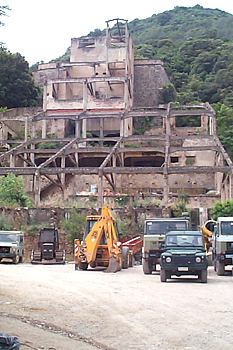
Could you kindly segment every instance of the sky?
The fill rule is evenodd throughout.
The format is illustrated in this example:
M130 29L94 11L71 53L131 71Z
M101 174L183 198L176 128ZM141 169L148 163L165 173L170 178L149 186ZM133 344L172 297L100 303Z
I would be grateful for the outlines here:
M167 10L171 10L176 6L182 6L189 7L198 4L207 8L216 8L233 14L233 2L229 0L156 0L97 0L0 0L0 6L7 5L11 8L7 17L1 17L1 21L5 22L5 26L0 27L0 42L4 42L7 49L13 53L18 52L28 61L30 65L42 61L47 62L64 54L67 48L70 46L71 38L87 35L91 31L97 28L104 29L106 20L117 18L122 18L130 21L136 18L143 19Z

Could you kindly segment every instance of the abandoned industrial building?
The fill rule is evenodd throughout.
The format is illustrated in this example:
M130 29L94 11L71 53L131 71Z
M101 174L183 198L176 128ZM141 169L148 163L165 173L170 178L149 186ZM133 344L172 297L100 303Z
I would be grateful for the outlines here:
M27 192L34 196L37 205L42 204L45 199L52 197L55 193L67 198L83 191L92 193L91 189L96 188L100 207L109 193L113 196L117 194L132 195L139 193L161 200L161 205L168 206L181 191L189 197L189 205L193 208L210 208L215 200L232 198L232 163L216 135L216 121L214 111L208 103L194 106L177 106L170 104L163 104L162 97L163 88L169 81L161 61L141 59L135 59L132 40L128 30L127 21L119 20L107 21L106 35L96 37L85 37L71 39L70 62L41 64L34 77L36 82L44 85L43 108L28 108L14 109L1 113L1 130L0 135L2 147L0 158L0 175L11 173L24 175Z

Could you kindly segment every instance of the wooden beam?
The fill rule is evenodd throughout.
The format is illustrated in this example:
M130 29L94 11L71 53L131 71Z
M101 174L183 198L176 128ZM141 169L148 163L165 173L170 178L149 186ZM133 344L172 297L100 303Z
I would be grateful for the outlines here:
M0 156L0 161L8 156L12 154L16 151L20 149L25 147L25 146L29 144L29 142L25 141L23 142L19 145L8 151L7 151L1 155Z
M78 138L76 138L74 139L64 146L55 154L48 159L43 163L38 166L38 169L44 168L45 167L52 162L59 156L62 155L65 150L69 148L78 141Z
M110 174L111 178L111 180L107 174L104 174L104 176L110 185L113 191L115 191L115 184L113 180L112 174Z
M116 151L122 141L122 136L114 146L111 151L102 163L99 168L102 170L108 163L110 160L112 156Z
M170 167L168 170L168 174L191 174L195 173L200 174L211 173L213 174L218 172L223 173L232 173L232 167L226 166L217 166L189 167L186 166L182 167ZM94 175L99 173L99 167L66 167L64 170L60 167L49 167L47 168L41 168L40 171L41 174L52 175L60 174L62 173L76 175L76 174L85 175ZM115 167L117 168L110 167L106 167L102 170L104 174L112 174L110 173L119 174L163 174L163 167ZM34 175L38 168L36 167L17 167L13 168L9 167L0 167L0 175L6 175L10 173L13 173L17 175Z

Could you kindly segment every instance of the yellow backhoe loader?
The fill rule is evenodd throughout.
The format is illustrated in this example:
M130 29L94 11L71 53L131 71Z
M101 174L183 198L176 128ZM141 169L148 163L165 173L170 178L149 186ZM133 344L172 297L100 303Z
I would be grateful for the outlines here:
M214 230L214 226L216 225L216 221L212 220L207 220L201 228L201 230L204 240L206 252L207 257L209 266L210 265L212 265L212 237Z
M106 268L106 272L116 272L129 266L128 262L130 259L130 249L126 246L122 246L121 242L118 239L118 233L116 223L110 210L108 207L103 207L100 215L98 216L88 217L86 230L82 242L76 239L74 242L74 248L75 270L87 270L88 266L93 268L98 267L102 267Z

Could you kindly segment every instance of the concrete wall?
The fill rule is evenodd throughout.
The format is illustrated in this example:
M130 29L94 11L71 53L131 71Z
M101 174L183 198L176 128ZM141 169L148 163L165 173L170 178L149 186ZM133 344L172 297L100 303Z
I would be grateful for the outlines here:
M153 107L157 106L160 102L160 89L165 85L169 83L168 77L164 69L161 61L149 60L139 60L135 59L134 62L134 93L133 106L134 108L139 107Z

